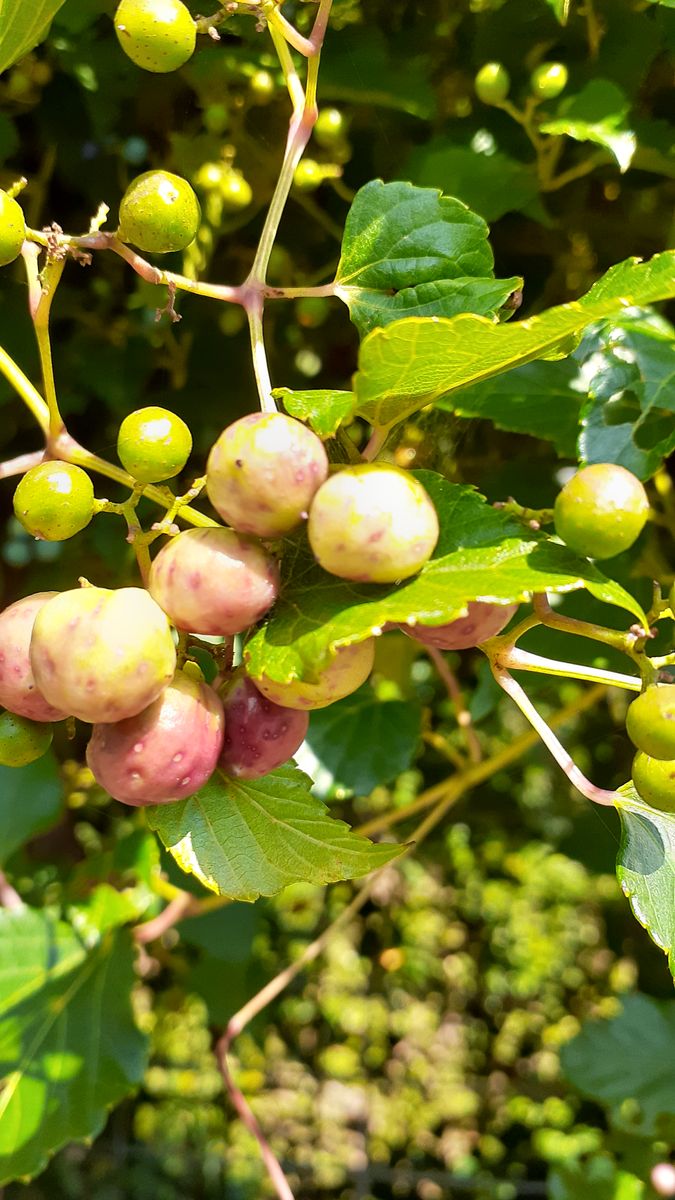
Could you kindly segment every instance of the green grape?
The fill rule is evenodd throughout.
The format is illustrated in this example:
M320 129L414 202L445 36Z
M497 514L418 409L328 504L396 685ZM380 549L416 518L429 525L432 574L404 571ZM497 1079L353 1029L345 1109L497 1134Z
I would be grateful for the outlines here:
M506 99L510 89L510 76L502 64L495 62L489 62L479 69L475 77L474 84L477 96L484 104L497 104Z
M320 674L316 683L297 679L283 684L272 680L268 676L254 677L255 686L262 695L277 705L293 709L308 710L326 707L354 692L365 682L373 669L375 649L375 641L371 638L361 643L340 648L328 665Z
M644 528L649 510L648 498L641 482L628 470L614 464L593 464L578 471L561 490L555 502L554 519L556 532L569 548L580 555L601 559L610 558L630 548Z
M249 87L251 95L254 101L259 104L266 104L272 99L276 91L276 86L274 78L268 70L260 69L254 73L249 82Z
M675 760L662 760L651 757L639 750L633 761L632 776L634 785L641 799L652 807L665 812L675 812Z
M253 197L253 191L251 186L239 170L228 170L223 176L219 188L223 201L227 208L234 210L247 208L252 203Z
M50 747L53 735L51 726L44 723L39 723L7 711L0 714L0 766L17 768L25 766L35 761L44 755Z
M626 726L629 737L638 750L651 757L660 760L675 759L675 684L669 684L650 686L629 705L626 720Z
M333 106L320 110L314 129L314 136L319 145L327 149L331 149L342 142L346 134L346 123L342 112Z
M196 41L196 24L186 6L179 0L121 0L114 18L115 30L122 49L136 65L155 73L171 72L184 65L194 53Z
M14 492L14 511L17 518L25 529L36 538L48 541L63 541L75 535L87 526L94 515L95 505L93 485L87 473L77 466L62 461L48 461L28 470Z
M568 79L568 68L561 62L547 62L539 65L533 72L530 78L530 86L533 94L542 99L554 99L560 95L567 85Z
M12 262L18 257L26 235L26 228L24 215L22 209L15 199L9 196L7 192L0 190L0 266L5 266Z
M167 253L183 250L193 241L198 231L201 215L199 202L190 184L183 178L162 170L147 171L134 179L127 189L120 204L118 235L122 241L132 243L145 252L156 253Z
M303 159L295 169L294 180L295 187L302 191L313 191L319 188L325 179L325 175L323 167L317 162L311 159Z
M189 428L178 415L159 407L148 407L136 411L125 418L120 428L117 447L119 457L125 469L140 483L156 483L172 478L182 471L189 457L192 447L192 438Z

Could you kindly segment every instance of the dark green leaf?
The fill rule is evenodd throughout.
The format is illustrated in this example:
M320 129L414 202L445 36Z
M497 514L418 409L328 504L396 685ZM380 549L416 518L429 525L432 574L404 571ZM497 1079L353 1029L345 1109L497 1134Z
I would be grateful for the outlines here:
M56 762L50 753L26 767L16 769L0 767L0 864L4 864L12 854L30 838L50 828L60 816L63 800L63 791Z
M549 1177L549 1200L642 1200L645 1196L645 1184L636 1175L619 1169L614 1161L607 1155L598 1155L587 1161L566 1163L555 1169Z
M35 47L47 34L51 20L63 4L65 0L4 0L0 5L0 72L4 71Z
M626 171L630 165L637 145L636 135L628 121L629 103L624 93L613 83L607 80L593 79L577 95L563 99L559 106L558 114L554 119L542 124L541 131L551 135L565 135L579 142L592 142L608 150L616 160L622 172Z
M350 315L362 334L408 315L449 317L466 311L492 317L522 281L516 278L497 282L493 276L493 257L484 220L458 200L441 194L438 190L417 188L408 183L383 183L375 179L358 192L347 217L342 254L336 277L336 293L350 309Z
M652 939L667 955L671 972L675 976L675 815L659 811L643 804L632 785L627 785L621 791L617 806L621 820L622 834L617 863L617 877L623 892L629 900L636 919L647 931Z
M539 185L534 169L499 152L489 155L481 154L465 146L458 145L446 137L438 137L415 150L407 165L406 174L414 183L422 187L434 186L462 201L489 222L494 222L507 212L524 211L540 219L545 216L539 200Z
M252 901L261 895L272 895L292 882L305 881L322 884L364 875L401 854L401 846L374 844L349 830L347 825L330 817L324 805L310 793L311 780L291 765L271 773L259 781L237 781L217 775L198 794L184 801L147 810L149 822L184 871L194 874L210 890L236 899Z
M355 398L353 392L330 390L293 391L287 388L279 388L274 391L275 398L280 400L289 414L307 423L320 438L332 438L340 425L352 415L355 404Z
M5 1083L0 1095L0 1185L17 1178L30 1178L41 1170L54 1152L70 1141L93 1138L103 1129L109 1108L140 1083L145 1063L145 1039L134 1023L130 998L134 983L132 942L124 932L110 933L89 949L70 925L54 921L42 911L27 909L0 913L0 1073Z
M283 593L269 622L248 642L245 651L252 676L265 674L282 683L301 678L315 679L338 647L356 643L379 633L387 622L421 621L433 625L448 622L466 611L467 601L478 599L505 603L528 599L535 591L563 592L585 587L604 602L619 605L642 620L640 607L619 585L604 578L590 562L575 557L567 548L523 526L490 506L469 487L452 484L431 472L416 473L430 494L438 512L441 533L434 557L413 580L398 586L352 584L326 574L299 547L295 558L288 555Z
M624 998L620 1015L609 1020L587 1021L578 1035L563 1047L561 1059L565 1077L582 1093L611 1108L614 1122L621 1123L621 1106L628 1100L636 1101L641 1115L630 1122L631 1131L648 1137L657 1133L659 1116L675 1116L675 1074L671 1068L675 1057L675 1002L660 1003L646 996L638 994Z
M507 324L494 324L481 317L465 314L449 319L412 318L372 332L362 343L356 385L358 412L377 426L389 427L406 416L460 388L477 383L554 352L571 337L598 320L609 317L631 305L649 304L675 296L675 251L667 251L642 264L631 258L610 270L580 301L552 308L539 316Z
M368 795L376 786L388 783L411 765L419 743L421 728L421 710L418 704L402 701L381 701L370 687L365 686L352 695L325 709L312 712L307 740L322 767L330 773L334 782L358 793Z
M424 59L408 56L404 59L397 56L383 36L372 26L333 34L327 41L322 57L321 72L321 95L323 100L339 100L352 102L356 104L394 109L424 119L430 118L435 112L435 96L430 82L429 65Z

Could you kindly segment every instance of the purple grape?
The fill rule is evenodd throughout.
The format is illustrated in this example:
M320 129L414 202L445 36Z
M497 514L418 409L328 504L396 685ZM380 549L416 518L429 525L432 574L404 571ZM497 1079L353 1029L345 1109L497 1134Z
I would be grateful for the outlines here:
M223 742L224 720L222 703L212 688L179 671L160 697L136 716L116 723L95 725L87 750L87 762L98 783L115 799L132 806L163 804L183 799L195 793L206 783L215 769Z
M413 639L423 644L446 650L458 650L473 647L490 638L499 634L506 626L518 608L517 604L501 605L477 601L470 601L467 606L468 610L467 615L447 624L436 626L413 625L401 624L400 629Z
M238 673L223 695L225 718L225 735L219 765L225 774L239 779L257 779L267 774L292 758L305 738L309 722L308 713L277 705L264 696L244 673Z

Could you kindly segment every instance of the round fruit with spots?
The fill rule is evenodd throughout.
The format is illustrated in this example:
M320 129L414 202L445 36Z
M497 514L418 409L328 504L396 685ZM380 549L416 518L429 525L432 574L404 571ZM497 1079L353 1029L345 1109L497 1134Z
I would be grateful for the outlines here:
M229 636L242 632L260 620L272 606L278 594L279 576L277 561L254 539L230 529L206 528L187 530L177 535L163 547L152 564L148 585L150 593L179 630L194 633Z
M200 224L201 210L196 194L188 182L180 176L161 170L147 171L134 179L127 189L120 204L118 237L124 242L128 242L149 253L168 253L183 250L194 240Z
M402 624L398 627L410 637L423 644L445 650L458 650L471 648L501 633L518 609L518 604L506 604L502 605L477 601L469 601L466 615L446 624L438 626L412 625Z
M309 722L308 713L277 704L262 694L245 672L237 672L222 694L225 716L225 734L219 765L222 771L230 777L250 780L262 777L291 759L305 739Z
M59 593L49 591L32 594L14 603L0 613L0 704L13 713L38 722L55 722L63 719L70 713L51 704L37 686L30 660L30 647L34 624L38 614L47 602L55 598Z
M641 799L647 804L659 810L671 813L675 812L675 759L665 760L654 758L639 750L633 759L632 776L634 785Z
M300 421L280 413L257 413L245 416L227 427L213 446L207 464L207 492L212 504L225 521L238 531L268 538L279 537L296 528L307 516L313 497L328 475L328 460L322 441Z
M612 463L590 465L579 470L564 486L556 498L554 509L555 531L569 548L580 555L600 559L610 558L623 552L632 546L644 528L649 512L649 503L644 487L638 478L623 467Z
M196 24L185 4L180 0L121 0L115 13L114 24L118 40L125 53L137 66L154 73L165 73L173 71L184 65L194 53L196 42Z
M18 768L28 765L42 757L51 745L53 733L50 725L33 721L5 710L0 715L0 766Z
M15 515L23 527L35 538L50 541L64 541L82 531L92 519L95 509L94 485L87 473L76 465L59 461L46 461L32 468L23 477L15 490L13 503Z
M659 684L649 687L631 703L627 711L626 726L629 737L637 749L654 758L663 760L675 759L675 684Z
M386 464L375 463L348 467L329 477L317 492L311 505L308 527L310 545L319 564L331 574L357 582L376 583L393 583L416 574L431 557L439 536L438 518L433 503L421 483L405 470Z
M222 746L224 727L223 706L215 690L179 670L172 681L155 701L137 715L115 723L95 725L87 750L87 763L98 784L114 798L132 806L163 804L184 799L198 791L208 780L215 769Z
M44 605L37 614L31 639L30 658L37 686L52 705L89 723L114 722L136 715L154 701L173 678L176 661L174 641L166 615L145 590L132 587L114 590L86 586L61 593Z
M150 406L129 414L123 421L119 431L117 448L120 461L129 474L140 483L156 483L175 477L184 469L192 449L192 436L186 423L177 415L160 407Z
M263 695L278 705L292 709L309 710L326 707L356 691L367 680L374 666L375 642L372 638L360 643L340 648L315 681L297 680L281 683L270 679L267 675L253 676L254 684Z
M26 226L23 210L16 200L4 190L0 190L0 267L7 265L16 260L19 255L26 236Z

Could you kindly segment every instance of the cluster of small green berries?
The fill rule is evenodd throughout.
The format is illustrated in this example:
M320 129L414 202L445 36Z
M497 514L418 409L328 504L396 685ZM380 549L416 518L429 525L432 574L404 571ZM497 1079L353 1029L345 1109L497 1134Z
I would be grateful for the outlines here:
M627 715L627 732L637 751L633 761L632 776L635 787L639 795L648 805L666 812L675 812L675 684L664 683L650 686L630 704Z
M475 76L474 83L476 94L483 103L490 105L501 105L507 98L511 89L511 78L505 67L500 62L488 62L481 67ZM568 71L566 66L559 62L544 62L535 69L530 76L529 84L531 96L542 101L556 99L566 88L568 80Z

